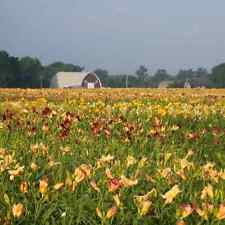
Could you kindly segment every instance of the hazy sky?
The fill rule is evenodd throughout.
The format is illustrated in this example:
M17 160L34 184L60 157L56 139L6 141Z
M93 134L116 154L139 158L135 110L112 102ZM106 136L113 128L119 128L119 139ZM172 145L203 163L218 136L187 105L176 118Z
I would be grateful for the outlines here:
M176 71L180 68L196 68L202 66L210 68L214 65L225 61L225 0L219 0L149 0L0 0L0 49L6 50L11 54L17 56L36 56L45 64L58 60L85 66L88 71L99 67L107 69L112 73L134 72L140 64L145 64L152 72L159 68L164 68L171 72Z

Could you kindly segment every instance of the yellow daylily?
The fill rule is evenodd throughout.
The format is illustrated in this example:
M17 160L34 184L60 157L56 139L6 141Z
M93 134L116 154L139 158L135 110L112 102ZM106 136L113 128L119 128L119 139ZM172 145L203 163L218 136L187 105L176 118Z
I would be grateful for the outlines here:
M169 204L173 202L173 201L180 192L181 194L181 190L180 190L178 185L173 186L168 192L167 192L163 195L162 196L165 200L165 204Z

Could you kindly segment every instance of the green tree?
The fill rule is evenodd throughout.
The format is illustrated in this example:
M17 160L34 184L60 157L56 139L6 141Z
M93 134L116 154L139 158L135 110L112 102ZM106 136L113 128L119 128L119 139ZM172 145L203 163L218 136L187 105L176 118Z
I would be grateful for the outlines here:
M101 69L99 69L101 68L97 69L94 71L95 73L99 78L100 79L103 86L103 87L107 87L109 83L109 75L107 70Z
M19 73L19 66L18 59L15 57L10 56L6 51L0 51L0 87L15 87L16 85L17 76Z
M49 65L45 66L42 72L41 77L43 81L42 80L43 87L48 87L50 86L50 82L53 76L58 72L80 72L84 70L84 67L79 67L81 66L70 64L65 64L62 62L56 62Z
M19 60L20 68L20 75L18 83L19 87L28 88L39 88L41 85L41 75L43 68L41 62L38 60L40 59L29 57L24 57Z
M152 85L150 86L154 87L158 87L159 83L166 80L170 80L172 79L171 77L165 69L158 69L154 75L151 79Z
M220 88L224 88L225 86L225 63L221 63L223 64L220 64L216 66L212 69L212 73L210 77L215 87Z
M148 70L145 66L141 65L136 72L137 77L141 80L145 80L147 78L148 74Z

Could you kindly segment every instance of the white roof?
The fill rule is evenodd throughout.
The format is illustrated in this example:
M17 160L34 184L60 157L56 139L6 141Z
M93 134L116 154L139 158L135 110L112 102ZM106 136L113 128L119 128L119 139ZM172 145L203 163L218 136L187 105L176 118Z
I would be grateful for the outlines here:
M52 78L51 82L50 87L54 88L61 87L80 87L82 84L83 79L91 72L59 72Z

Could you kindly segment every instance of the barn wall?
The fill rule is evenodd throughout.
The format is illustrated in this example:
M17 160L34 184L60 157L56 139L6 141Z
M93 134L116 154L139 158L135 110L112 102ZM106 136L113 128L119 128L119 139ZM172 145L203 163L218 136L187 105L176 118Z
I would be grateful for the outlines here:
M93 88L100 88L102 87L101 82L98 78L94 73L76 72L59 72L52 78L51 82L51 86L49 87L56 88L88 88L88 84L92 83L94 84Z

